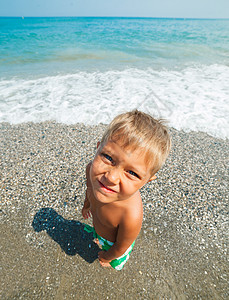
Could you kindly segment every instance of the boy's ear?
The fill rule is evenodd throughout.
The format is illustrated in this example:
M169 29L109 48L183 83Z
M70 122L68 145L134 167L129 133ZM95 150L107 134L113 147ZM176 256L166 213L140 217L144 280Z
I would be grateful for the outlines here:
M147 181L150 182L156 179L157 177L158 176L154 175Z
M97 143L97 149L98 149L101 143L99 140Z

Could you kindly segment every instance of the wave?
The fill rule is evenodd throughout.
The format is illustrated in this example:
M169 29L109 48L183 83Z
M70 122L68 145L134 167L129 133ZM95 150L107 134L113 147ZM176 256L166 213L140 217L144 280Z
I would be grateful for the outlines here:
M145 70L133 68L122 70L116 70L89 72L79 72L71 74L61 74L54 76L49 76L30 79L13 78L0 80L0 122L18 123L31 121L38 122L49 120L70 124L81 122L88 124L109 123L114 116L124 111L137 108L158 117L167 118L170 126L187 131L203 131L217 137L229 138L228 110L229 88L229 66L215 64L210 66L199 65L185 68L181 70L156 70L149 68Z

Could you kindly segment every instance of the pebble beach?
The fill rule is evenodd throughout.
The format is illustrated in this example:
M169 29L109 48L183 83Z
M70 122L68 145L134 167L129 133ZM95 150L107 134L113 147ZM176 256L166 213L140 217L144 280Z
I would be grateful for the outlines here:
M170 128L173 144L169 158L157 175L157 180L147 184L141 191L144 209L144 219L142 229L130 258L123 270L119 272L112 269L105 269L100 266L96 257L98 250L92 242L92 238L83 232L81 210L85 195L85 167L95 154L97 141L99 141L106 125L88 126L81 124L69 125L54 122L24 123L16 125L0 123L0 176L1 268L0 299L229 299L228 227L228 171L229 145L228 140L219 139L202 132L185 132Z

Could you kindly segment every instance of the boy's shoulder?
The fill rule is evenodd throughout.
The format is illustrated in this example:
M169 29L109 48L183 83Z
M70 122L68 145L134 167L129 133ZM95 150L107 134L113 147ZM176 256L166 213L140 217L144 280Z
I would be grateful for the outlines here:
M90 176L89 173L90 175L90 170L92 163L92 161L91 161L87 164L86 169L86 178L87 184L86 182L88 188L90 185L90 178L89 180Z
M91 161L87 164L86 169L86 173L88 176L92 163L92 161Z

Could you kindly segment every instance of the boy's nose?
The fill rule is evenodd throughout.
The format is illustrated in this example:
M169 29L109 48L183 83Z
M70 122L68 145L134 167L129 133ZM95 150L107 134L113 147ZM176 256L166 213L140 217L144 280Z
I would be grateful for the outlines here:
M105 176L107 181L112 184L118 184L120 179L120 177L119 170L117 168L114 168L110 169L110 170L106 172Z

